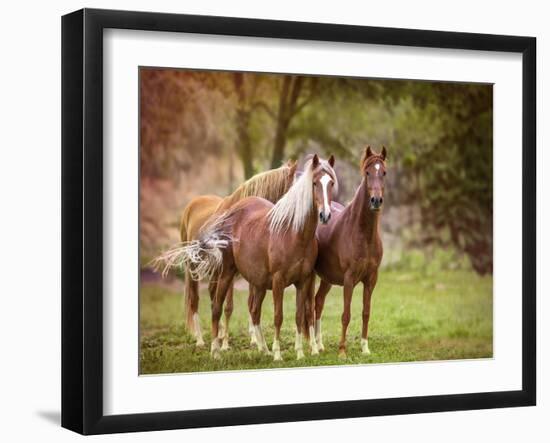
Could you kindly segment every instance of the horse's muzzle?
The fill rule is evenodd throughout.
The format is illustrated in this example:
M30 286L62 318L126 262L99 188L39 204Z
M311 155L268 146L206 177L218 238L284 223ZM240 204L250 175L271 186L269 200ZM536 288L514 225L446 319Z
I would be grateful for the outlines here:
M329 221L331 217L331 213L325 214L324 212L320 212L319 215L320 222L323 224L327 224Z
M381 196L379 197L372 196L370 199L370 209L376 211L380 209L383 203L383 199Z

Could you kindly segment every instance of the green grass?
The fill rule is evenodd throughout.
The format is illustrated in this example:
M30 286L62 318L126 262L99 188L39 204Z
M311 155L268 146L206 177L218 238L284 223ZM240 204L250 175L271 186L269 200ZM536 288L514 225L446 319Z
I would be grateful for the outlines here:
M318 356L309 356L309 346L304 342L305 358L297 362L294 347L294 335L295 289L286 288L281 346L283 353L283 362L273 362L270 356L262 355L254 348L250 347L247 329L248 317L246 306L247 291L235 290L235 307L230 327L230 350L222 353L222 359L214 360L209 356L210 328L210 303L205 289L201 293L200 315L206 347L197 350L194 339L184 328L182 292L174 285L143 284L141 290L140 331L140 373L145 374L292 367L481 358L492 357L492 311L492 278L465 271L443 271L433 277L421 272L381 271L373 296L369 334L370 356L361 354L360 345L362 298L362 285L355 287L352 305L352 317L348 333L347 359L342 360L337 355L341 326L340 319L342 311L342 288L335 286L327 297L323 317L323 330L325 351ZM262 328L270 346L273 336L273 309L271 295L269 291L262 310Z

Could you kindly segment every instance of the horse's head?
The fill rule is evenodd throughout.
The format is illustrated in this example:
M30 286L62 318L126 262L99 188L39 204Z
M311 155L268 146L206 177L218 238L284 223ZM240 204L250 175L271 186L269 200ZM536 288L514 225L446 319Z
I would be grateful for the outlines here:
M313 186L313 193L315 205L318 210L320 222L324 224L328 223L331 217L331 206L333 191L338 182L333 168L335 160L332 154L328 160L321 159L315 154L311 162Z
M384 146L380 154L373 152L370 146L367 146L363 154L361 161L361 169L367 189L367 193L369 200L369 208L373 211L379 211L383 203L384 184L386 173L386 166L385 162L386 158L386 149Z

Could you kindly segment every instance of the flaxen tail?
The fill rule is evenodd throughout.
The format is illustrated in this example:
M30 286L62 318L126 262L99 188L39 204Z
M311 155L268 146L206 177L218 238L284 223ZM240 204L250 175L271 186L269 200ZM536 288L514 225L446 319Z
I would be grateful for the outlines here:
M154 259L152 263L155 269L161 272L164 278L172 268L185 269L187 274L194 280L198 281L203 279L210 280L221 270L223 259L223 250L229 247L231 243L231 227L227 215L232 211L228 211L214 219L202 228L200 233L197 239L190 241L183 241L162 253L161 255Z
M231 220L230 216L232 212L231 210L216 217L202 228L197 239L186 243L182 248L182 257L191 275L194 280L212 280L221 270L223 262L223 251L231 246Z

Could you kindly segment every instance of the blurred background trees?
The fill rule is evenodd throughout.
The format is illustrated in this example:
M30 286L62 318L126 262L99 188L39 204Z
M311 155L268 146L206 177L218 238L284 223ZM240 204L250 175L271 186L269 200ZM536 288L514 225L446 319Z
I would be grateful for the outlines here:
M332 153L336 156L340 188L338 200L344 203L351 199L361 179L358 169L359 158L365 145L370 143L376 151L385 145L389 152L383 231L385 238L385 265L400 266L411 259L409 252L415 250L425 266L442 255L448 256L448 266L462 266L465 261L480 274L492 272L492 117L492 85L398 80L386 80L222 72L207 72L149 68L140 70L141 230L140 237L142 254L150 257L164 247L177 241L179 214L190 198L203 193L228 194L241 182L258 172L279 166L288 158L301 159L313 151L325 156Z

